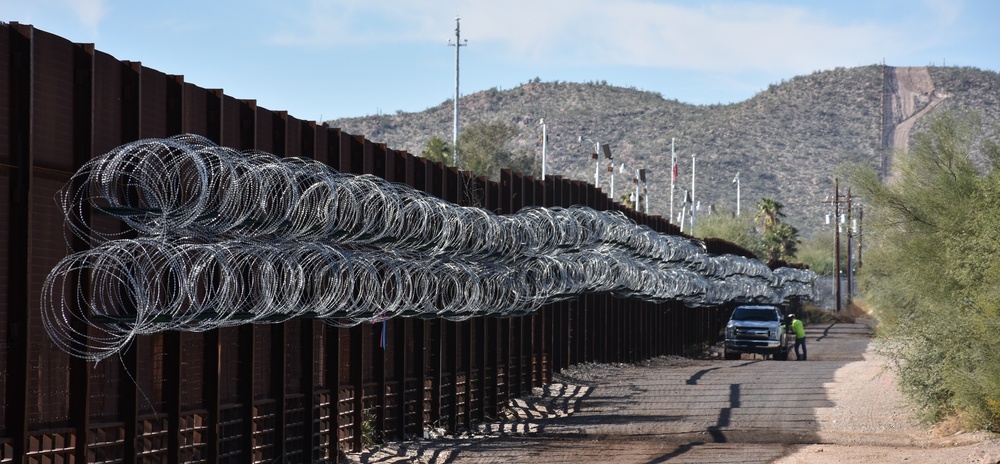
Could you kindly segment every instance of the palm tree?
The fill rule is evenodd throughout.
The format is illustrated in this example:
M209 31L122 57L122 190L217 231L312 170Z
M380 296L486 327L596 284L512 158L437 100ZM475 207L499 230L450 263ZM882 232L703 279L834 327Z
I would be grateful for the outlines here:
M798 230L794 227L785 223L780 223L775 226L763 236L763 242L765 250L770 260L792 259L798 252L797 246L801 242L798 237Z
M759 223L763 234L765 234L780 223L785 216L782 210L784 206L781 202L770 198L763 198L756 206L758 211L755 217L755 222Z
M434 162L441 162L449 166L453 160L451 147L443 140L439 137L433 136L426 144L425 148L421 154L425 158Z

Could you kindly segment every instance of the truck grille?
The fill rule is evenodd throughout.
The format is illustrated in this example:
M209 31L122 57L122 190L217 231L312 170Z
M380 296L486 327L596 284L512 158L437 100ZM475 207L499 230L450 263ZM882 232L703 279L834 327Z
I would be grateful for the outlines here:
M768 329L764 328L735 328L735 338L742 339L756 339L765 340L769 338L769 333Z

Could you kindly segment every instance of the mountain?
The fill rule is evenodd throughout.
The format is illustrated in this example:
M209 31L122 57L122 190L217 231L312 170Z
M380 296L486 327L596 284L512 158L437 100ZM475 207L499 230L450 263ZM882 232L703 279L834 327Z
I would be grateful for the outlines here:
M633 188L631 180L635 168L646 168L649 185L651 214L669 216L671 144L673 139L679 166L674 211L678 213L685 189L691 189L692 154L696 161L696 199L705 214L711 204L719 211L736 211L736 186L732 180L739 172L742 214L754 214L756 202L767 196L784 203L788 221L805 235L825 227L825 214L833 211L825 199L832 196L837 168L847 163L864 162L890 172L893 149L906 145L913 132L920 129L929 114L950 109L969 110L980 113L985 136L997 139L1000 122L1000 74L967 67L897 67L875 65L821 71L773 84L745 102L721 105L692 105L665 98L658 93L606 85L602 83L530 82L508 90L488 89L460 98L461 125L499 121L518 127L520 134L513 142L515 148L542 155L540 120L544 118L547 130L547 174L594 182L595 165L591 157L595 142L609 144L617 164L624 161L628 173L616 175L616 197ZM454 105L450 99L426 111L330 120L329 125L419 155L430 138L437 136L451 143ZM607 164L602 158L601 187L609 192Z

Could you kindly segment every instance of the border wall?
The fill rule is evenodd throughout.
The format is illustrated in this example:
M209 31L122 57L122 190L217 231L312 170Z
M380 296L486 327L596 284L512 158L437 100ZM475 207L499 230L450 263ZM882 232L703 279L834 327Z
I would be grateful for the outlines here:
M133 61L121 61L86 44L76 44L28 25L0 23L0 184L9 195L0 204L0 241L5 249L0 270L0 462L274 462L337 462L339 449L361 450L364 425L372 425L390 439L421 436L425 425L434 423L454 432L497 417L508 401L550 381L555 371L583 362L634 362L717 341L729 308L685 308L680 302L652 303L595 295L548 305L532 315L514 318L483 317L459 322L437 319L396 318L341 329L313 319L216 329L204 333L170 332L140 337L122 355L92 364L58 350L43 329L38 310L41 286L48 271L73 248L86 247L69 233L54 197L81 165L115 147L137 139L187 133L200 134L223 146L314 158L342 172L372 174L413 187L457 204L482 206L498 214L516 213L521 207L586 205L599 210L623 210L630 219L666 234L680 233L666 219L625 210L592 185L551 176L545 182L503 170L500 182L491 182L351 134L228 96L222 90L202 88ZM726 242L707 241L710 254L741 251ZM113 219L93 213L91 221L112 223Z

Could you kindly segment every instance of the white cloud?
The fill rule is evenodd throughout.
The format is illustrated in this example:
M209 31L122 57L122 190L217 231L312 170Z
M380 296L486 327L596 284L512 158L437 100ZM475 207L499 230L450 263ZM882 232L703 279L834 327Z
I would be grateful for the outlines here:
M67 8L74 13L78 21L93 34L96 35L100 22L108 12L108 8L106 4L105 0L59 0L61 6Z
M566 62L569 57L587 65L614 65L696 70L806 71L816 69L831 61L840 63L875 62L875 58L863 56L875 47L891 45L902 39L890 28L874 24L835 24L803 7L771 6L760 4L725 3L695 7L635 1L612 2L589 0L575 3L571 11L553 3L518 0L506 10L484 7L481 15L469 15L470 38L482 28L487 35L506 42L512 52L541 60ZM521 19L525 11L535 11L539 14L525 22Z
M285 9L289 23L272 36L272 42L280 44L328 47L332 46L375 45L408 41L424 41L448 36L446 31L436 27L449 17L447 13L438 17L431 14L434 8L416 0L402 0L398 2L389 2L382 0L311 0L306 9Z
M15 21L40 26L59 25L65 21L70 24L72 29L80 28L82 32L90 36L88 40L93 40L97 35L99 24L109 11L105 0L48 0L18 1L0 0L0 10L7 16L2 20L9 21Z
M938 20L943 25L952 25L958 20L964 7L964 2L957 0L924 0L923 4L928 9L932 16Z
M629 66L706 71L806 72L833 66L875 63L897 51L920 47L928 38L914 24L876 18L865 22L838 22L802 4L785 5L731 2L680 4L643 0L578 0L572 3L556 0L461 1L433 0L314 0L295 26L274 37L281 43L333 45L419 41L441 42L454 37L454 14L462 16L462 34L472 43L492 43L505 51L505 60L533 63L592 66ZM930 23L944 24L955 20L961 9L949 0L924 0L925 16Z

